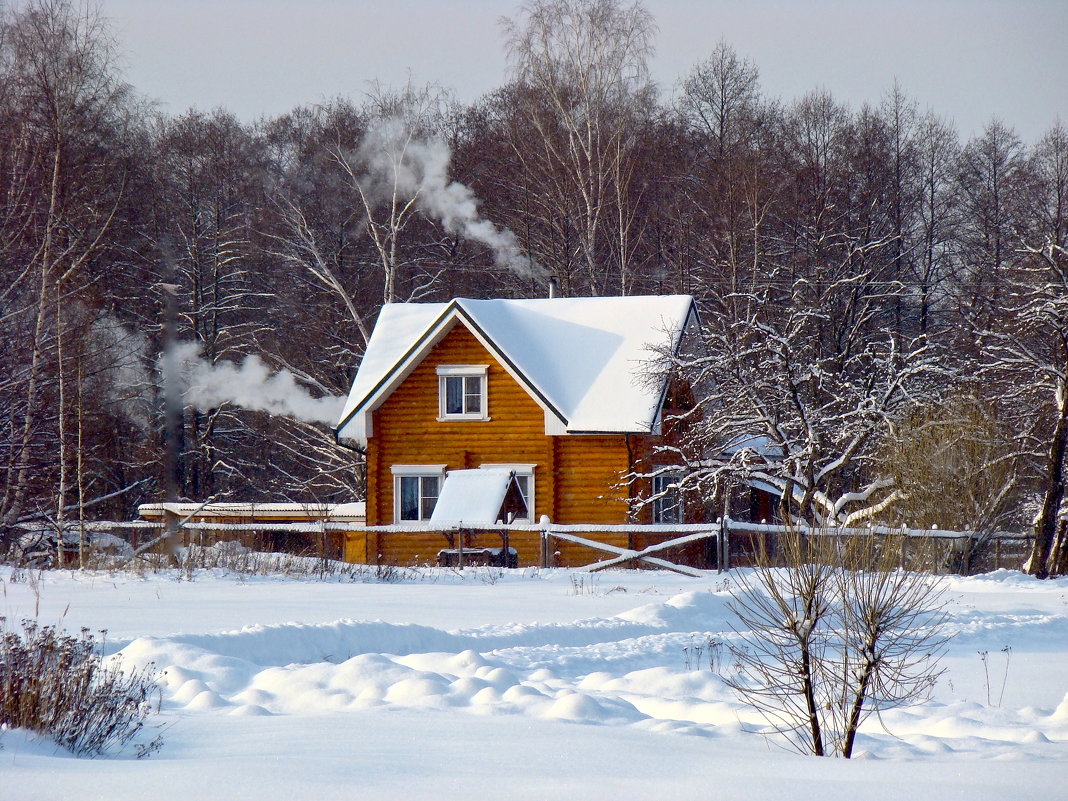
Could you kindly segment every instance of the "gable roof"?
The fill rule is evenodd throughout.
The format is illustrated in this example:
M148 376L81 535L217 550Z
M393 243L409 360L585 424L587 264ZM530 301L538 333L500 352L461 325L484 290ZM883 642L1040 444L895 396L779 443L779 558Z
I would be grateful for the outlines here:
M337 436L366 443L370 412L377 408L456 324L464 324L545 411L547 430L553 433L648 433L656 430L666 382L653 379L646 372L663 351L677 351L686 326L696 319L696 309L690 295L581 298L471 300L460 298L447 303L413 304L389 304L382 308L335 432Z

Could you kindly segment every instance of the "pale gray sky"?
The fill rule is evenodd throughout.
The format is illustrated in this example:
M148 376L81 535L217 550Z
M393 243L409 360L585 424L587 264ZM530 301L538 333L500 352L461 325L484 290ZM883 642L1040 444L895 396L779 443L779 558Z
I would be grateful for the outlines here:
M704 57L721 38L758 65L765 94L789 100L820 87L853 106L878 101L895 79L922 105L954 120L964 139L978 132L995 115L1014 127L1026 141L1037 139L1058 117L1068 125L1068 0L645 0L659 27L654 74L666 98L674 91L676 81ZM507 66L498 19L515 14L519 0L117 0L100 0L102 10L112 21L124 53L126 78L142 93L159 100L170 113L224 106L245 119L281 113L299 104L312 104L340 95L359 97L376 78L385 85L402 85L410 69L416 83L435 81L454 90L466 102L505 83Z

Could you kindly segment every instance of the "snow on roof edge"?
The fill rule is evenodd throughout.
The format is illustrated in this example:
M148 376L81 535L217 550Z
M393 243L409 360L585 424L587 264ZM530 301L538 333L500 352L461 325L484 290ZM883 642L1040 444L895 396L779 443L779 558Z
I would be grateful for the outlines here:
M418 304L391 304L382 308L334 436L353 439L366 444L365 421L353 419L361 410L366 413L391 385L398 384L451 328L450 321L461 321L542 406L561 420L567 433L646 433L654 431L666 388L666 382L654 392L636 387L637 363L651 363L658 341L676 352L692 322L700 320L692 295L663 295L596 298L480 299L456 298L448 303ZM576 335L602 341L598 359L586 370L595 377L583 386L583 371L572 365L570 375L555 375L551 357L566 351L579 356L571 347ZM620 410L619 399L630 402ZM526 338L513 330L526 329ZM390 336L381 336L387 326Z

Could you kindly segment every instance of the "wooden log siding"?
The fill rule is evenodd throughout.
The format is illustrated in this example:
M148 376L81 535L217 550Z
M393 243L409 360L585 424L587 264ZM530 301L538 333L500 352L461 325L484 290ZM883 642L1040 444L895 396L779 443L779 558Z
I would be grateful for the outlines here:
M447 548L458 548L461 531L456 530L442 531L396 526L384 526L380 528L345 533L345 560L369 564L409 566L428 566L437 564L437 552ZM639 526L624 526L624 530L598 530L596 526L564 526L565 533L618 548L640 551L650 546L673 540L694 532L692 527L686 531L652 528L646 532ZM549 566L554 567L582 567L610 557L605 551L555 535L549 529ZM515 551L519 567L541 566L542 562L541 539L543 534L536 526L520 525L508 528L508 546ZM703 569L716 568L714 539L709 538L657 552L657 557ZM502 530L465 529L462 533L464 550L503 548ZM649 567L640 561L624 562L627 567ZM696 528L703 533L717 528L718 523Z
M544 414L541 408L461 323L455 326L374 413L367 458L368 494L367 523L372 526L394 524L393 465L445 464L447 469L473 468L492 463L534 463L535 494L532 522L546 514L554 523L624 523L627 519L626 489L619 487L620 477L629 470L628 442L624 435L547 436L544 432ZM436 369L440 365L487 365L487 402L489 421L438 421L438 377ZM408 565L416 555L424 561L431 543L419 543L413 533L412 542L400 552L390 536L390 562ZM378 552L370 540L365 548L372 562Z
M448 532L452 537L451 543L443 533L417 529L410 531L384 531L352 532L346 535L346 561L358 561L369 564L408 566L428 566L437 564L437 553L444 549L458 546L457 532ZM509 547L516 551L519 566L536 566L540 564L540 531L509 531ZM469 530L464 532L463 549L502 548L503 542L498 531Z
M558 488L556 517L550 516L554 523L622 524L626 522L629 509L627 502L628 489L620 484L630 468L626 438L622 435L578 435L557 437L556 467L559 480L564 485Z

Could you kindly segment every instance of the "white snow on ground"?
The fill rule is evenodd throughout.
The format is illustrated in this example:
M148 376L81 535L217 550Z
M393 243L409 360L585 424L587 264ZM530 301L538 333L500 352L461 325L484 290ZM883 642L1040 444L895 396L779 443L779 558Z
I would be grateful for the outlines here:
M1064 799L1068 743L1068 579L1040 582L1006 570L975 578L947 578L953 636L934 699L866 723L853 761L800 757L760 733L763 723L739 701L718 674L732 669L724 644L732 635L727 602L735 582L729 574L693 579L648 571L601 573L486 569L411 571L402 583L381 584L237 576L218 573L132 575L58 572L28 575L0 567L0 614L12 620L36 614L40 622L108 630L105 652L132 665L154 664L161 672L164 749L151 758L75 759L19 731L0 734L0 799L466 799L477 795L489 799L774 799Z

